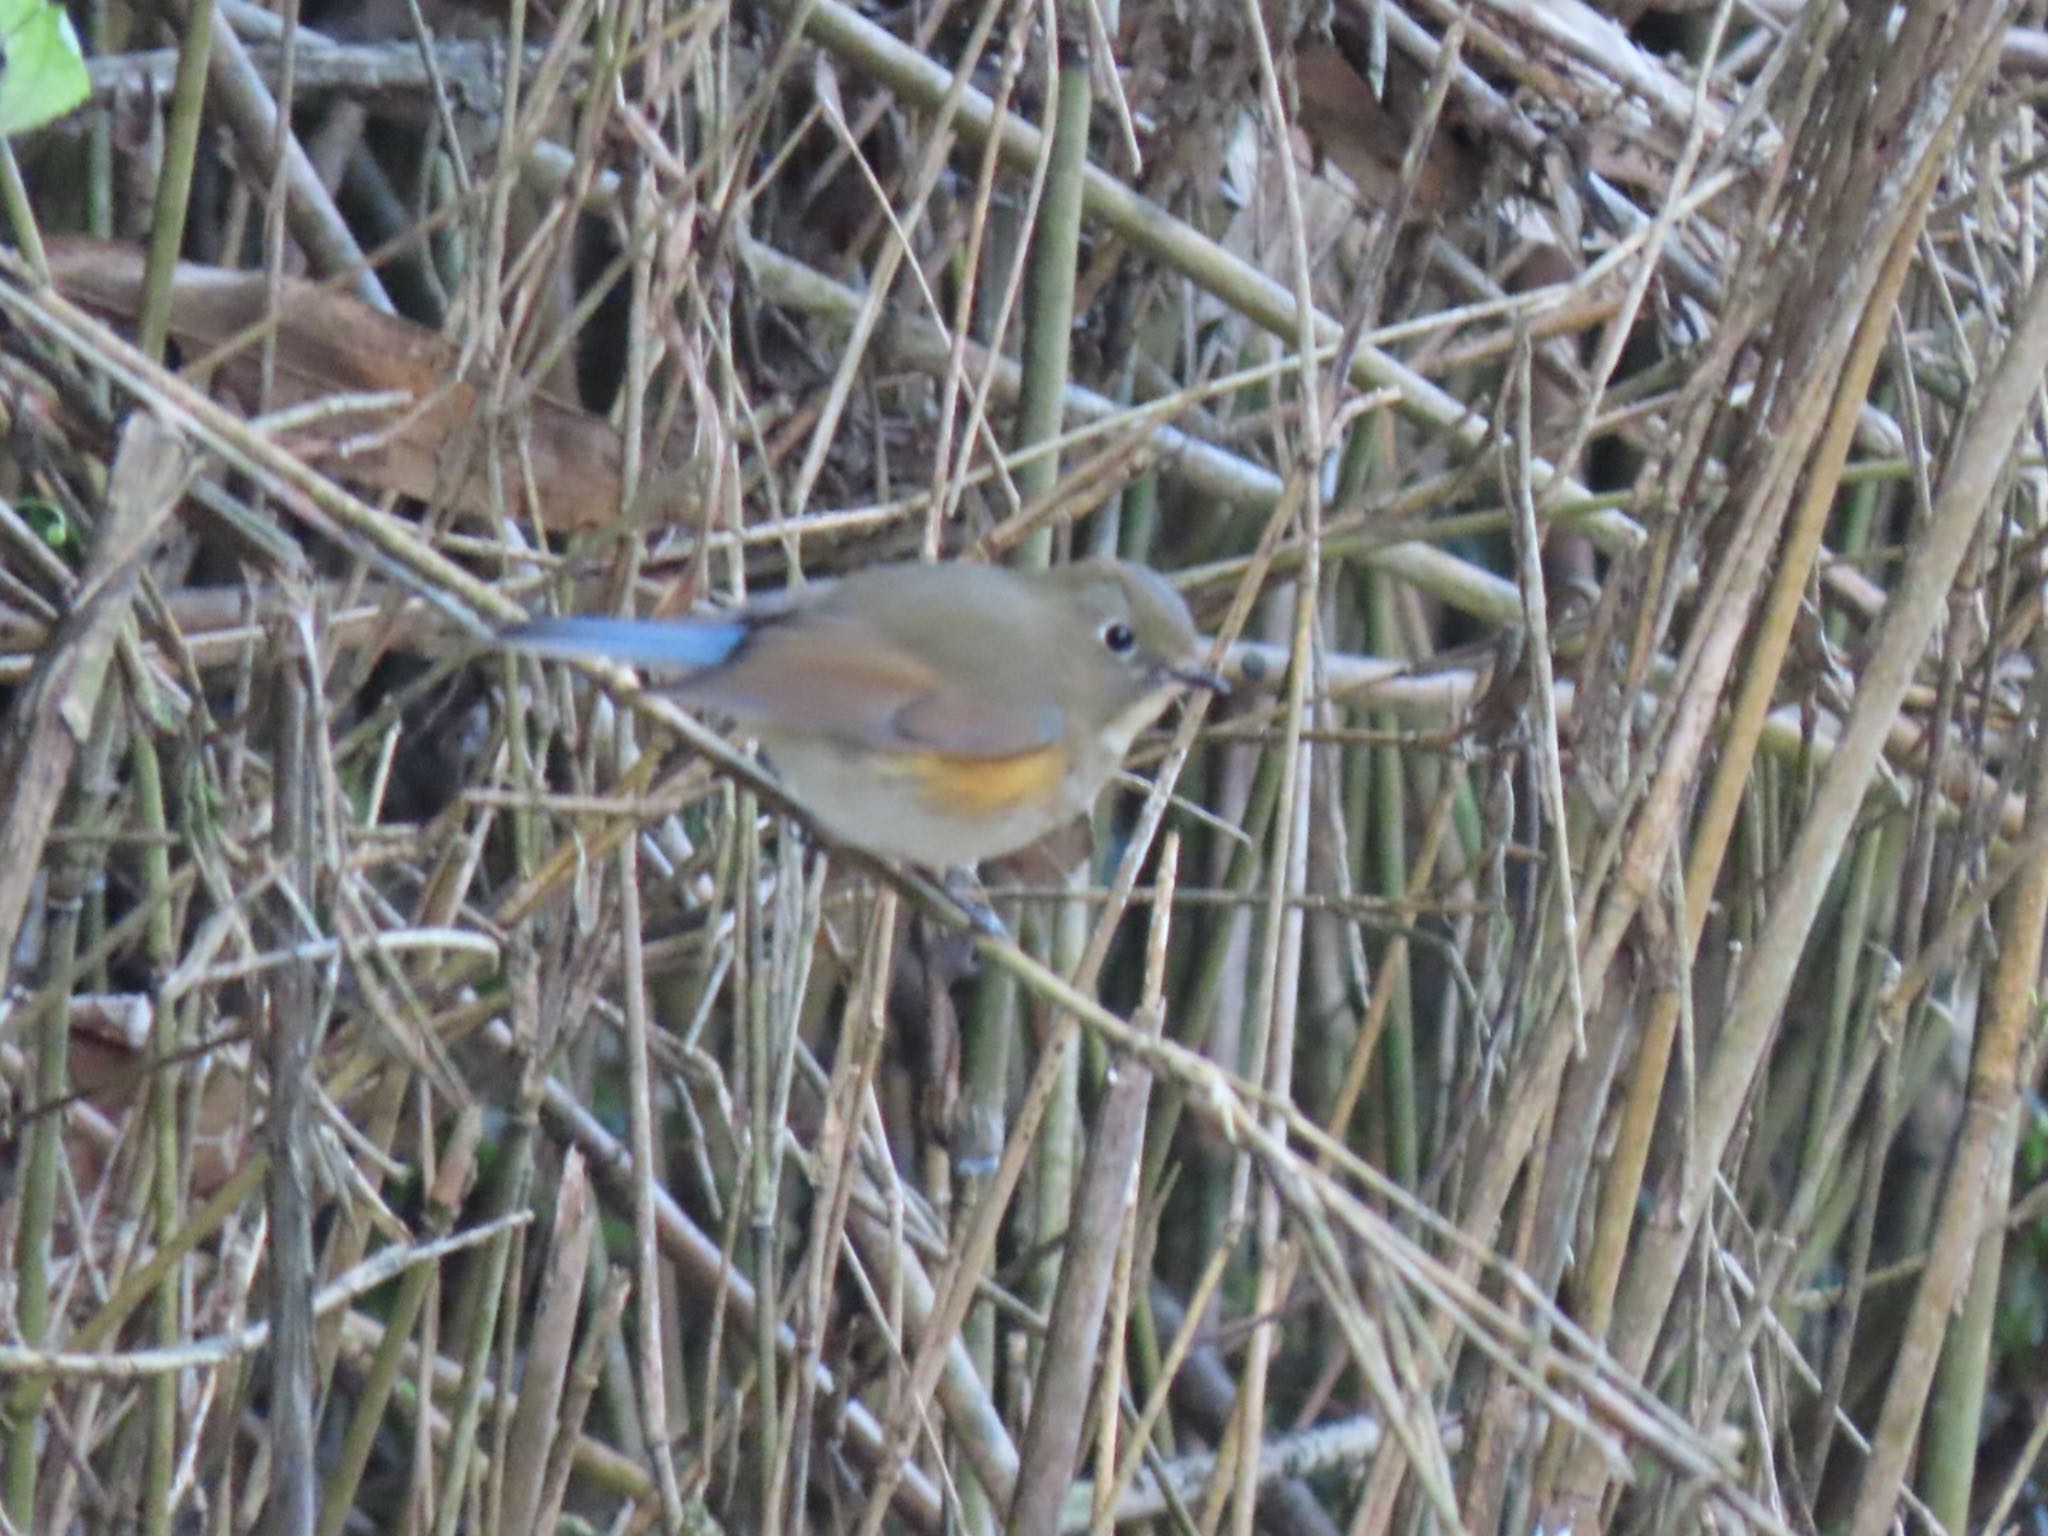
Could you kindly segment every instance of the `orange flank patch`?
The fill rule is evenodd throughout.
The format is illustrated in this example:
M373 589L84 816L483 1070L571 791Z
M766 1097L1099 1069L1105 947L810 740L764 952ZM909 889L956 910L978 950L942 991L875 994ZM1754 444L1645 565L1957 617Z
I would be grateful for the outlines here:
M1066 766L1063 749L1057 744L1002 758L976 758L936 752L922 753L908 759L906 765L930 803L947 813L967 817L995 815L1020 806L1051 799L1059 788Z

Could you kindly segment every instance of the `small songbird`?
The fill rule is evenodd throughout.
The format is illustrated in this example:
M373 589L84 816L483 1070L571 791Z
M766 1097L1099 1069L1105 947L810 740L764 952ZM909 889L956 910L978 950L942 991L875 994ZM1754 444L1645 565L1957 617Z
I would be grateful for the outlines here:
M609 659L664 676L660 688L686 705L728 718L760 743L772 764L826 833L867 851L941 869L965 866L1023 848L1085 811L1122 762L1136 736L1188 686L1227 692L1226 681L1202 664L1204 647L1184 600L1157 572L1128 562L1094 559L1040 571L962 563L881 565L754 602L734 612L664 621L572 617L535 619L504 631L505 643L542 656Z

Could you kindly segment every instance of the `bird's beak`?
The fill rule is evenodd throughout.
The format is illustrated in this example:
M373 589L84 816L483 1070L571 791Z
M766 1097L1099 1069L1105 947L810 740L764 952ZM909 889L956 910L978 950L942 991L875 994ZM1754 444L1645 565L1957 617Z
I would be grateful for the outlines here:
M1198 663L1186 663L1169 668L1169 675L1184 685L1209 691L1220 697L1230 695L1231 687L1227 679L1214 669Z

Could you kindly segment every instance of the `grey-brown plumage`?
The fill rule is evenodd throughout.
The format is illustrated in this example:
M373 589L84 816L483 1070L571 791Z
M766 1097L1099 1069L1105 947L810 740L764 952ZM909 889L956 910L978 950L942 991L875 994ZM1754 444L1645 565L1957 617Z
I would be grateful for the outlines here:
M1120 764L1136 735L1186 686L1223 686L1201 663L1202 643L1184 601L1158 573L1131 563L1095 559L1039 572L966 564L876 566L722 615L671 622L545 619L507 631L507 642L542 654L598 656L647 668L683 703L729 718L760 741L779 772L827 832L872 851L938 866L970 863L1024 846L1085 809Z

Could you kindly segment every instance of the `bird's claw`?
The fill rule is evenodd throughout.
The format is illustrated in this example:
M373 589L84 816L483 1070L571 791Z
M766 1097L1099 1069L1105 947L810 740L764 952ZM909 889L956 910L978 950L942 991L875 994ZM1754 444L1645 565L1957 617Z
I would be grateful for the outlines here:
M960 911L973 931L989 938L1008 941L1011 937L1006 925L988 902L979 880L971 869L956 867L945 872L941 882L942 888Z

